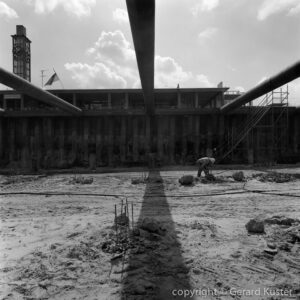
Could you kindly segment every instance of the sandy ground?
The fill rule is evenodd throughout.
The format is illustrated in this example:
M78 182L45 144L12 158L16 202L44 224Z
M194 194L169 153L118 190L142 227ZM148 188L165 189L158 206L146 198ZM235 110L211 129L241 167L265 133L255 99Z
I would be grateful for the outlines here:
M300 276L299 223L285 225L265 223L265 234L249 234L244 226L251 218L258 217L265 220L273 216L281 216L300 219L300 176L284 183L262 182L252 175L260 172L252 170L243 171L247 179L243 182L235 182L231 176L233 171L218 170L213 173L221 180L217 183L196 182L191 186L181 186L178 181L181 176L196 173L189 171L151 171L147 182L133 185L131 180L144 178L148 173L136 172L84 175L85 178L94 178L91 184L75 183L73 175L29 176L0 176L0 202L1 208L0 299L184 299L198 299L296 299L300 293ZM127 198L133 205L135 228L146 218L154 220L161 231L153 233L144 230L136 231L130 239L131 246L121 255L104 250L104 245L115 239L114 224L114 206ZM280 172L300 174L300 169L281 169ZM276 249L277 254L269 254L270 247Z

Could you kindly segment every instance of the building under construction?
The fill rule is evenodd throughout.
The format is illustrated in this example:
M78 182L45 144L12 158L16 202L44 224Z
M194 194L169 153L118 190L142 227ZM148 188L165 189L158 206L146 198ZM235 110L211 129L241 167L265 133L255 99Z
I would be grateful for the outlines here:
M157 166L180 164L194 164L198 157L214 155L220 163L293 163L300 160L300 109L288 105L288 88L287 83L300 76L300 66L299 62L257 87L244 94L236 93L221 85L215 88L195 88L153 89L154 66L148 63L154 55L154 37L153 46L136 52L142 85L142 89L94 90L58 90L44 91L30 83L30 41L26 36L26 30L19 27L13 38L13 66L14 74L0 68L0 82L14 89L0 92L0 168L44 169L80 167L97 168L107 166L141 166L153 163ZM129 16L136 50L143 44L138 42L143 31L154 31L150 21L155 17L151 13L136 22L134 9L128 0L128 9L133 11ZM147 24L136 33L135 29L143 21Z

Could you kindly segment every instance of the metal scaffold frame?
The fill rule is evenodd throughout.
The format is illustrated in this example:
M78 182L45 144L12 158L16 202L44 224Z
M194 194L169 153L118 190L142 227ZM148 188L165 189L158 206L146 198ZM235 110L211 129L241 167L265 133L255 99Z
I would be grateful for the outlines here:
M289 119L289 112L288 108L289 104L288 98L289 94L288 84L284 87L279 88L281 89L274 90L268 94L271 100L269 113L258 124L254 126L253 130L260 131L264 130L266 134L271 134L271 141L266 150L257 143L256 147L256 151L262 151L267 150L269 153L269 163L275 163L280 162L284 156L288 154L289 137L288 133ZM254 136L252 131L252 138Z
M241 151L246 153L249 149L253 149L253 162L258 162L260 157L264 157L263 153L269 153L265 157L264 161L267 163L276 163L287 153L289 140L288 142L288 94L289 96L288 85L283 88L278 89L266 94L263 98L260 98L247 105L247 114L246 121L240 124L231 123L224 140L223 144L217 148L218 161L221 162L226 158L230 157L231 162L233 162L236 152ZM264 142L263 144L268 146L260 146L260 138L268 138L269 143Z

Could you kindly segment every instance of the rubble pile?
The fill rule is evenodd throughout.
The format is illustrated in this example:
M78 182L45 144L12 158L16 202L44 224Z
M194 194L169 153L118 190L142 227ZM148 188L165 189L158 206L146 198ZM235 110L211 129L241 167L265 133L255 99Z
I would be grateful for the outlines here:
M205 183L203 184L210 183L217 183L222 182L224 181L220 178L215 177L213 174L209 174L207 175L203 178L201 178L201 183Z
M261 234L265 233L264 219L263 221L262 219L257 217L258 218L251 219L245 226L248 232L248 233L253 234Z
M236 181L242 182L245 181L245 177L243 172L242 171L238 171L238 172L233 173L232 178Z
M288 217L282 216L273 216L263 219L262 217L258 217L250 220L245 226L248 231L248 233L265 234L266 243L266 247L263 251L267 254L273 256L277 254L281 251L288 252L293 252L294 255L300 254L300 249L299 245L300 241L300 220ZM300 260L296 265L300 268Z
M186 175L182 176L179 180L179 182L181 185L188 186L192 185L194 181L194 177L191 175Z
M144 218L133 230L129 230L127 226L119 226L117 236L113 229L105 235L105 240L102 244L102 249L105 253L118 254L125 252L130 249L135 252L140 252L142 248L145 248L145 244L147 240L154 241L159 241L161 237L166 234L166 230L159 222L152 218Z
M263 221L267 224L274 224L287 226L291 226L295 223L298 223L299 225L299 220L297 219L292 218L283 216L274 216L267 218Z
M92 184L93 182L93 177L76 176L74 176L69 182L69 184Z
M253 174L253 177L262 182L271 182L280 183L289 182L293 180L294 180L294 176L291 174L282 173L274 172L267 172L269 173L265 173Z
M100 277L102 272L98 269L99 263L105 261L99 240L99 234L96 239L92 236L86 237L72 245L62 245L58 243L50 245L48 252L35 251L28 256L23 258L17 271L11 289L3 299L9 300L12 299L48 299L54 297L58 294L65 295L66 298L71 299L72 293L78 293L76 288L80 280L84 283L84 278L89 278L90 281L96 281L96 276ZM95 274L90 274L92 269Z
M30 176L24 176L19 175L15 176L9 176L0 184L5 185L11 185L15 184L22 183L30 182L39 180L39 179L44 177L47 175Z

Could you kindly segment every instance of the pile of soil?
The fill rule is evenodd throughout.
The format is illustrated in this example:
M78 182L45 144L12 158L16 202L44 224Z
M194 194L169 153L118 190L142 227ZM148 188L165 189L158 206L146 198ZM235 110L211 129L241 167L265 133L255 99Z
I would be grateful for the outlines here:
M27 176L17 175L15 176L9 176L0 184L5 185L14 185L14 184L30 182L39 180L41 178L45 177L46 175L31 176Z
M69 184L92 184L93 182L93 177L76 176L74 176L69 182Z
M300 222L298 219L290 218L291 217L279 216L274 216L267 218L263 221L267 224L274 224L288 226L292 226L294 224L299 224Z
M243 172L241 171L237 172L233 173L233 174L232 176L235 181L239 181L240 182L245 181L245 177Z
M190 175L186 175L182 176L179 180L179 182L181 185L188 186L192 185L194 181L194 176Z
M294 180L294 176L292 174L288 174L275 172L271 172L267 173L253 174L253 177L262 182L271 182L280 183L289 182L293 180Z

